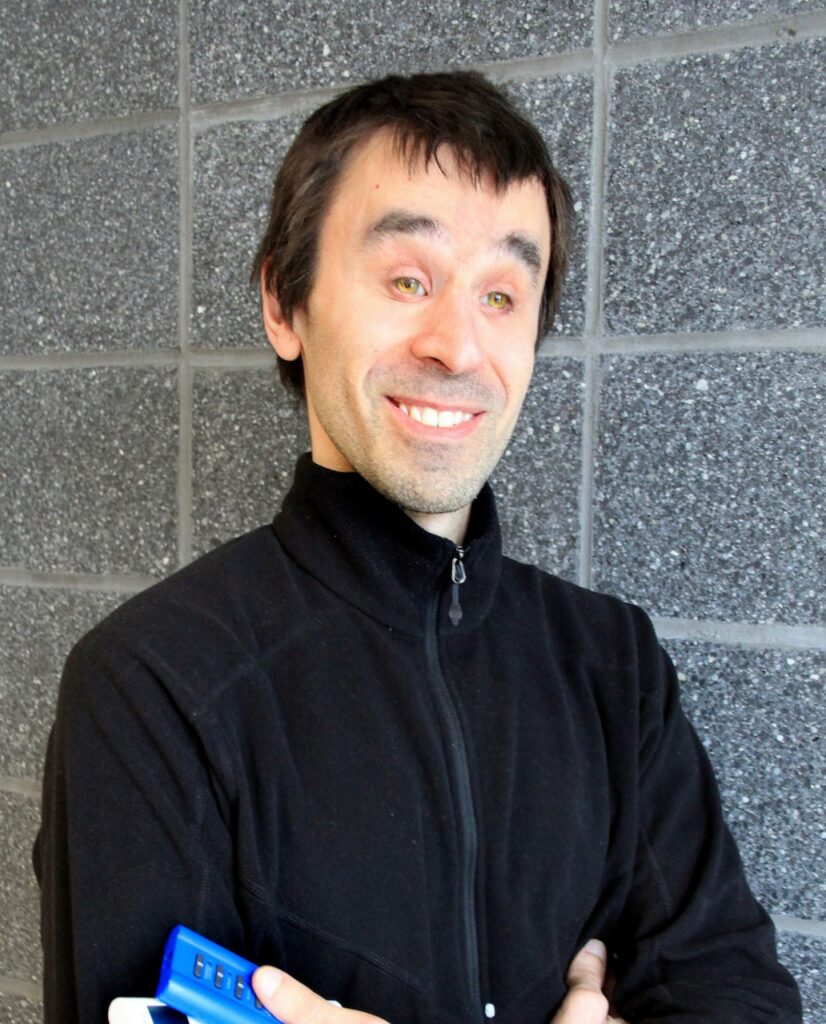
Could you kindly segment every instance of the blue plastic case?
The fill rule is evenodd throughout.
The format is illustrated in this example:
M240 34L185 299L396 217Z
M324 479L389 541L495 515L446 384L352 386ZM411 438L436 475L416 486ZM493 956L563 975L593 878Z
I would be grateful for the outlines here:
M171 1007L205 1024L264 1024L278 1020L258 1002L251 985L251 977L257 966L179 924L170 933L165 946L156 997Z

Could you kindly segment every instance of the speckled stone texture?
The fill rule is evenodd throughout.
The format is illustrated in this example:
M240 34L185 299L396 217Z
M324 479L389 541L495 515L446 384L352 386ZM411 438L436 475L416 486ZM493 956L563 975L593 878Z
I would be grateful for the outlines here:
M826 544L826 512L823 501L825 436L822 428L826 354L781 351L770 353L723 353L606 357L603 361L595 460L593 574L594 587L634 599L656 615L700 619L821 624L826 618Z
M310 449L305 407L294 408L273 370L199 370L196 374L193 389L193 546L197 555L247 530L271 522L291 484L295 462L299 455Z
M548 146L555 165L572 190L574 202L575 234L560 311L554 325L554 333L571 335L583 333L585 317L586 253L590 199L590 178L593 90L591 76L566 75L521 83L507 83L506 91L540 130Z
M150 4L136 0L110 0L104 11L81 0L62 0L58 6L48 0L22 0L4 5L2 31L3 73L0 77L0 132L176 106L177 100L178 56L178 0L155 0Z
M36 778L41 776L48 732L53 720L58 684L64 661L73 643L98 620L124 600L127 595L86 592L53 588L35 589L13 586L0 586L0 620L4 625L0 638L0 702L3 712L0 728L0 776Z
M164 574L176 567L176 476L178 404L176 372L167 368L97 368L54 371L8 371L0 374L0 506L3 510L3 528L0 532L0 564L44 571L60 571Z
M17 255L4 261L0 284L0 353L9 354L167 347L177 345L178 230L177 141L174 127L0 152L0 251Z
M800 988L804 1012L804 1024L822 1024L826 1017L826 937L820 937L781 932L778 935L778 952L781 960L794 976Z
M36 982L41 974L41 957L38 931L39 911L39 893L32 866L31 851L40 820L40 810L38 801L13 793L0 791L0 922L0 974Z
M826 759L823 740L826 730L826 651L811 650L748 649L708 643L669 640L665 644L678 670L684 707L704 743L717 773L726 817L737 840L752 888L769 912L803 918L823 918L826 914Z
M822 8L822 0L690 0L650 0L644 3L632 0L609 0L609 38L616 40L627 40L638 36L657 35L698 30L718 26L740 23L765 22L774 18L804 13Z
M277 16L269 6L246 1L230 5L193 0L190 13L191 65L194 101L204 102L359 81L390 74L544 55L591 45L592 5L581 0L542 2L535 0L480 0L471 6L454 0L427 0L416 7L381 4L371 0L356 7L323 0L311 6L298 0L287 0L278 7Z
M617 72L611 102L606 211L604 314L608 333L624 334L811 326L826 323L826 275L823 258L826 191L823 187L823 166L826 155L826 39L641 65Z
M20 996L4 994L0 988L0 1024L42 1024L43 1016L43 1006Z
M578 566L579 500L583 386L582 362L569 358L543 358L538 360L516 431L491 479L502 529L504 553L511 557L537 565L555 574L575 580Z
M286 152L305 117L289 116L271 122L230 124L206 130L195 138L194 185L192 344L211 348L267 344L262 323L258 288L249 286L249 278L254 255L267 224L274 177Z

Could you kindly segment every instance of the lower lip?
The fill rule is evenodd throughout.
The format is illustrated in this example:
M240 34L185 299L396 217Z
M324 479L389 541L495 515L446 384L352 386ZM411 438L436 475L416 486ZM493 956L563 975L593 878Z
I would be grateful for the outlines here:
M392 400L386 399L392 413L402 424L409 431L416 436L433 440L448 442L461 440L469 436L477 427L484 413L475 413L472 418L452 427L442 428L421 423L405 413Z

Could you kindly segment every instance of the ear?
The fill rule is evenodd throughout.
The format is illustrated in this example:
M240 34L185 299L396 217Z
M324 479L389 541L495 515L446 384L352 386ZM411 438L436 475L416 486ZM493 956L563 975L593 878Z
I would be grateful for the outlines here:
M262 311L265 330L270 343L278 355L283 359L290 361L297 359L301 354L302 344L301 339L292 326L283 315L277 295L267 287L266 278L268 269L266 263L261 272Z

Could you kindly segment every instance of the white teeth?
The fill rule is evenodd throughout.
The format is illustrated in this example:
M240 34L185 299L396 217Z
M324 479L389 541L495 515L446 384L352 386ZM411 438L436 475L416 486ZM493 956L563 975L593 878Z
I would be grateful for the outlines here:
M445 410L437 410L431 407L409 406L401 402L397 405L403 412L415 420L425 425L443 428L452 428L473 418L473 414L459 411Z

